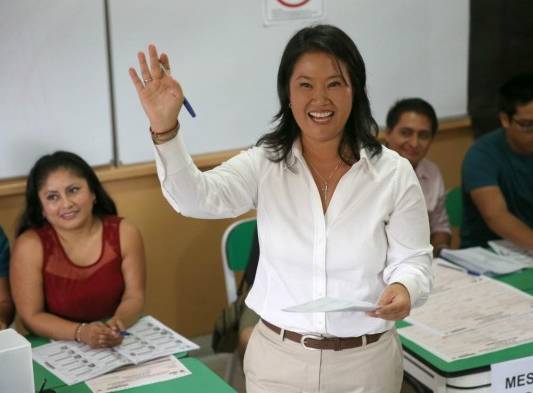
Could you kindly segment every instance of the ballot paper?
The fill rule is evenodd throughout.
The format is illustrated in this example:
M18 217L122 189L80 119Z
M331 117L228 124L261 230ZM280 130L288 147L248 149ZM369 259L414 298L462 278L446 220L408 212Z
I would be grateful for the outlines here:
M283 309L283 311L290 312L304 313L323 312L337 312L358 311L362 311L364 312L377 310L379 307L375 304L363 301L357 301L334 298L326 296L315 300Z
M47 344L32 349L33 359L55 375L68 385L91 379L126 365L136 364L172 354L194 350L200 348L196 344L188 340L172 330L151 316L145 316L134 325L128 329L129 335L125 337L121 345L113 348L104 348L92 349L87 344L70 341L53 341Z
M167 356L138 365L128 366L120 370L86 381L86 384L93 393L103 393L114 392L173 379L192 374L180 361L173 356Z

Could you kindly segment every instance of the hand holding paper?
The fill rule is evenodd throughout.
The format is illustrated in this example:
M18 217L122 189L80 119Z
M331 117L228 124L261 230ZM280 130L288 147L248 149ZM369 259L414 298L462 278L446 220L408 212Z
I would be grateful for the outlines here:
M394 321L403 319L409 315L411 307L410 295L406 288L401 283L393 283L385 288L378 303L379 309L366 313L370 316Z

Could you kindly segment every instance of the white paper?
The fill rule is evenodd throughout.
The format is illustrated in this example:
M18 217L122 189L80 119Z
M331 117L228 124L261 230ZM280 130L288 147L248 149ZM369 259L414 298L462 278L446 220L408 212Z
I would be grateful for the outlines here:
M192 374L180 361L173 356L169 356L147 362L140 365L129 366L115 372L87 381L86 384L93 393L102 393L113 392L169 380Z
M199 346L175 332L151 316L146 316L139 320L135 325L128 329L130 335L125 337L121 345L114 348L114 350L121 354L135 364L159 357L198 349Z
M533 268L533 250L528 250L520 247L507 240L494 240L488 242L488 244L494 252L499 255L507 257L530 268Z
M398 329L398 333L402 336L414 342L445 361L449 362L501 350L515 346L533 342L533 320L532 316L527 316L520 318L509 318L481 327L476 330L470 330L446 336L442 336L433 334L424 328L414 325L404 328Z
M151 316L145 316L127 330L131 334L125 337L121 345L113 348L91 349L88 345L72 341L55 341L32 349L33 359L55 375L68 385L91 379L126 365L135 364L160 357L182 352L198 349L197 345L173 331Z
M474 247L458 250L443 249L441 253L442 257L455 263L473 272L476 272L482 274L506 274L520 270L526 267L523 263L518 262L508 257L499 255L481 247Z
M422 307L414 308L406 320L410 323L428 328L441 335L448 335L469 330L476 330L495 321L511 318L517 318L533 313L533 297L515 288L485 276L472 276L446 268L437 264L434 268L435 277L434 288L427 301Z
M358 311L373 311L378 309L378 305L363 301L355 301L333 298L327 296L315 300L283 309L282 311L303 313L322 312L335 312Z

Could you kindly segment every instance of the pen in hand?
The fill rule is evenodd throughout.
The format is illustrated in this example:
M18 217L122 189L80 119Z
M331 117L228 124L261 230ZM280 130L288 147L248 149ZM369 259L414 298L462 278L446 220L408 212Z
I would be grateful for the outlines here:
M196 114L188 100L184 96L184 101L183 103L185 107L191 116L192 118L196 117Z

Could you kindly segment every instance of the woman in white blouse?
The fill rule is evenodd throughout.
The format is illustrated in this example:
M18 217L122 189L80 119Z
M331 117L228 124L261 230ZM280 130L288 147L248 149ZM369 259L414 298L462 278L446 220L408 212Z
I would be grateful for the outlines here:
M257 145L208 172L199 171L184 147L177 120L184 98L180 85L170 75L168 57L163 53L159 58L154 45L149 47L149 65L143 52L138 55L142 80L132 68L130 74L150 123L158 173L164 194L174 209L184 215L202 218L234 217L256 208L261 253L255 283L245 303L262 317L250 340L244 362L247 392L399 392L402 379L401 347L394 330L394 321L408 316L411 307L425 302L431 286L431 251L427 213L419 183L409 162L390 150L381 147L375 136L377 128L371 113L365 87L366 76L364 62L352 40L340 29L326 24L302 29L290 39L281 58L277 82L280 107L273 130L258 141ZM379 309L365 313L361 311L298 313L282 311L287 307L326 297L379 304Z

